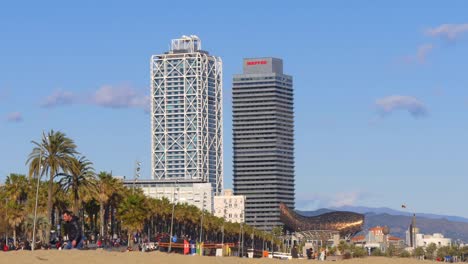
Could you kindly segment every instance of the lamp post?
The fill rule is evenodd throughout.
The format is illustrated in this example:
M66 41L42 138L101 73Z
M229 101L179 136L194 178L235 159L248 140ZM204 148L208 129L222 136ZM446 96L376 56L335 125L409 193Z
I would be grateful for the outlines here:
M222 252L224 252L224 222L221 228L222 234ZM223 253L222 255L224 255Z
M135 163L135 172L133 185L132 189L132 193L134 193L135 186L136 182L138 179L140 175L141 162L137 161Z
M266 227L264 224L263 235L262 250L262 258L263 256L263 251L265 251L265 241L266 231Z
M7 208L8 198L5 198L5 220L8 221L8 210ZM6 224L5 237L5 244L8 245L8 223Z
M244 241L243 243L244 237L243 226L243 222L241 222L240 225L240 257L244 256L243 255L243 247Z
M31 249L33 252L35 249L35 242L36 227L37 217L38 197L39 187L40 183L40 179L42 175L42 149L39 154L39 162L37 180L36 190L35 201L34 213L33 224L33 235Z
M171 222L170 231L169 243L168 252L171 252L172 243L173 229L174 212L175 210L175 192L176 188L178 193L178 180L176 180L176 183L173 190L173 202L172 200L173 205L172 210Z
M254 218L254 229L253 229L251 237L252 241L252 257L253 259L254 251L254 242L255 236L254 232L256 227L256 223L257 215L255 215Z
M202 242L203 226L204 211L206 195L206 192L203 192L202 210L201 220L200 229L200 240L199 238L200 243Z

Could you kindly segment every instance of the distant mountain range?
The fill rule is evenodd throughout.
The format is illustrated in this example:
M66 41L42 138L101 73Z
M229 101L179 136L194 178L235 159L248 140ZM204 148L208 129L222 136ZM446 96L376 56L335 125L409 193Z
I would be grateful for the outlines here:
M297 210L298 213L305 216L314 216L333 211L348 211L360 213L365 215L365 220L364 231L374 226L389 226L391 235L405 239L405 232L408 228L411 221L412 213L400 211L388 208L377 208L350 206L342 206L344 207L325 208L314 211L303 211ZM416 225L420 228L420 232L426 234L441 233L446 237L463 241L468 242L468 219L463 217L421 213L416 213Z

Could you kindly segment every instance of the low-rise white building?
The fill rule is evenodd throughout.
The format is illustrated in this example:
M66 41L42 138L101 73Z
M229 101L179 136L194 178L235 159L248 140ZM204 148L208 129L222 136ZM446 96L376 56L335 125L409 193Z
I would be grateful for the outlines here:
M215 216L224 218L227 221L237 223L243 223L245 220L244 212L245 204L245 196L241 195L234 195L232 190L228 189L224 191L224 195L214 197L214 214Z
M168 199L171 202L175 201L177 203L185 203L195 206L202 210L202 208L210 213L213 213L213 200L214 192L211 183L181 182L174 183L174 182L163 183L152 180L140 180L134 181L130 180L128 181L124 181L124 185L130 188L141 188L144 194L150 197L160 199L164 197Z
M450 238L445 238L442 234L438 233L435 233L431 235L419 234L420 233L416 234L416 246L419 247L425 247L432 243L433 243L438 247L447 246L451 246L452 242Z

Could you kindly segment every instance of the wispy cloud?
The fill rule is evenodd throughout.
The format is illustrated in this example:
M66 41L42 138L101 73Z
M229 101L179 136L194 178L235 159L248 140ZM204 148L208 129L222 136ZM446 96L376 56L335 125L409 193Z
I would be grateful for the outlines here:
M325 208L345 206L356 205L365 198L368 194L361 191L351 191L349 192L327 193L317 193L309 194L299 193L297 198L296 205L297 209L302 210L316 210L321 208Z
M10 93L10 91L6 88L2 89L1 87L0 90L0 102L7 99L9 97Z
M434 46L433 44L424 44L422 45L421 45L417 48L416 55L411 56L407 56L403 58L403 61L407 63L412 63L416 62L422 64L424 64L429 53L433 50Z
M423 63L425 63L426 59L426 57L432 50L433 49L433 45L431 44L425 44L418 47L418 48L416 57L418 62Z
M96 90L88 93L76 94L72 92L63 90L59 90L46 97L41 104L42 107L49 108L74 104L94 105L109 108L140 108L149 114L150 108L150 101L149 96L145 95L136 89L135 89L130 86L118 86L104 85Z
M23 121L23 118L21 113L19 112L12 112L8 114L6 119L7 119L8 122L19 122Z
M47 108L51 108L59 106L68 105L76 103L78 97L71 92L62 90L57 90L47 97L45 99L41 104L41 106Z
M428 114L428 110L424 104L414 97L411 96L393 95L382 98L375 100L375 104L379 112L384 116L398 110L408 111L413 117L418 118L426 116Z
M114 87L107 85L98 89L91 97L91 103L100 106L112 108L142 108L146 111L149 112L150 101L148 96L140 94L134 89L128 86Z
M435 37L439 37L447 40L454 41L459 38L462 34L467 33L468 33L468 24L443 24L437 27L427 29L425 33L430 36Z

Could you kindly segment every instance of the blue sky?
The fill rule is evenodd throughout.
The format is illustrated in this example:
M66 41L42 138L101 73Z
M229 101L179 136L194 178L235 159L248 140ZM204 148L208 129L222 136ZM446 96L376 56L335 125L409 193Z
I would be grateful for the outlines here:
M196 33L202 40L203 49L224 59L224 113L225 187L232 187L232 152L231 99L232 75L242 71L242 58L272 56L284 59L284 72L294 76L296 145L296 208L313 209L326 206L355 205L398 208L404 202L410 211L450 214L468 217L464 204L468 197L468 139L468 74L468 22L466 1L311 1L148 1L79 1L73 4L62 1L12 1L0 5L0 173L1 182L11 172L27 173L26 160L32 148L31 140L39 140L42 130L61 130L76 141L80 152L94 162L96 170L110 170L115 175L132 175L136 159L143 161L142 176L149 178L150 157L150 120L146 110L150 85L149 56L167 51L171 39Z

